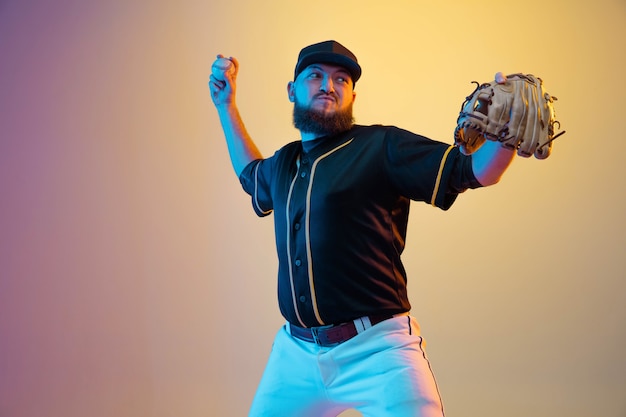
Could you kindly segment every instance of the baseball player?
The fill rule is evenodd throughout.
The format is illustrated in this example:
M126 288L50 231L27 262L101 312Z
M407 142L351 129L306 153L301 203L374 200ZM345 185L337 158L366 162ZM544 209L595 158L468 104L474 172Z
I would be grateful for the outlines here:
M294 104L293 121L302 136L264 159L246 130L236 104L236 79L239 61L219 55L208 85L224 132L233 167L258 216L273 214L279 263L278 278L278 303L286 322L277 333L268 362L250 410L249 416L335 416L347 409L356 409L367 417L444 416L443 407L416 319L410 315L406 275L401 258L405 243L410 200L421 201L447 211L463 190L496 184L516 153L490 139L468 156L457 146L440 142L391 126L353 124L352 109L356 96L354 89L362 70L354 54L338 42L329 40L302 48L295 67L294 79L287 84L288 99Z

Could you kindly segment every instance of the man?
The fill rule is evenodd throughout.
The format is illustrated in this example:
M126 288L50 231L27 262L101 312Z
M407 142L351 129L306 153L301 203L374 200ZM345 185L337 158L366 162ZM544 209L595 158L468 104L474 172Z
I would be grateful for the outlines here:
M239 63L231 57L235 70L220 80L211 75L210 89L224 132L233 166L258 215L265 216L273 212L279 261L278 292L280 310L287 322L277 334L268 363L250 410L250 416L334 416L352 407L368 417L443 416L443 408L415 318L411 316L406 286L407 278L400 256L404 248L410 200L423 201L445 210L451 206L459 193L467 189L495 184L511 162L514 153L489 140L471 156L462 154L458 148L390 126L362 126L353 124L352 107L356 97L354 89L362 70L354 54L336 41L326 41L305 47L299 54L292 81L287 86L288 99L294 103L293 121L302 139L286 145L269 158L263 158L245 128L236 105L236 77Z

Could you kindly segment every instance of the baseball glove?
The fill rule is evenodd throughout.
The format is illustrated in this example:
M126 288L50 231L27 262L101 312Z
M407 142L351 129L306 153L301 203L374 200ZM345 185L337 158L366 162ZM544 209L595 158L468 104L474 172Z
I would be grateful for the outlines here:
M553 141L565 132L555 133L555 127L561 128L559 122L555 120L553 102L558 99L545 92L541 78L528 74L513 74L507 76L504 83L493 82L482 84L475 83L477 87L462 105L454 135L456 144L464 154L471 154L487 140L500 142L504 147L514 150L522 157L529 157L534 154L537 159L545 159L550 155Z

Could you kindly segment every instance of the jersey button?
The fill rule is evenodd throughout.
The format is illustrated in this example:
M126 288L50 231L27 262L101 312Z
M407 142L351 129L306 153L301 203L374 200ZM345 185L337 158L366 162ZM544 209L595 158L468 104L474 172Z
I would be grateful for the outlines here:
M295 265L299 267L299 265L300 267L302 263L300 259L296 259L295 261Z
M300 176L302 177L300 178L305 178L307 174L306 172L301 172Z
M301 223L296 223L294 224L294 228L297 232L297 230L300 230L301 225L299 224Z
M303 303L306 302L306 297L303 295L302 294L299 298L299 301Z

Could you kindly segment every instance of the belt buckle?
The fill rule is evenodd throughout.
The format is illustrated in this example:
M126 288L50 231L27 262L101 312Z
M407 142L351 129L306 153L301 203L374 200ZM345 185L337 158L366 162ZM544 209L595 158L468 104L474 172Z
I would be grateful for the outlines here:
M320 328L318 327L312 327L311 329L310 327L311 334L313 338L313 342L319 346L321 346L321 342L319 338L319 332Z
M324 325L326 326L312 327L310 329L311 335L313 339L313 342L319 346L324 347L331 347L340 343L330 343L326 334L325 336L325 332L332 328L337 326L331 325Z

